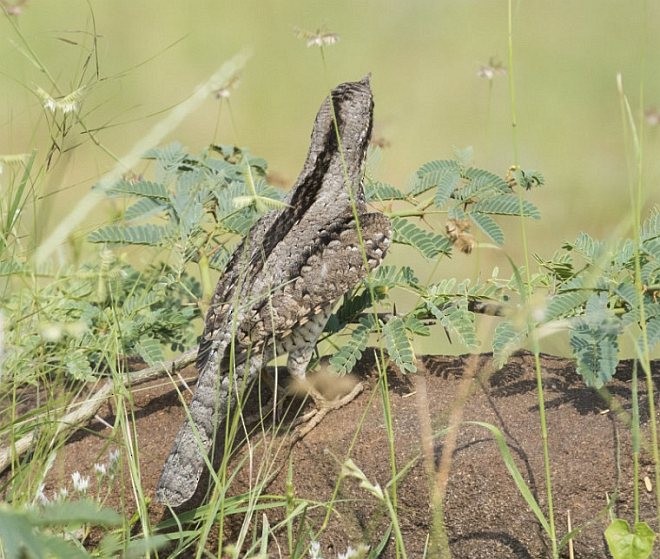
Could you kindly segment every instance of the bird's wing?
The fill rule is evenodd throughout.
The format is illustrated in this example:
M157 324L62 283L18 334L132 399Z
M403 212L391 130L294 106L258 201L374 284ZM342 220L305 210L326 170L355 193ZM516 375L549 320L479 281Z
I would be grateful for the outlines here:
M373 269L379 265L390 244L391 226L389 219L381 213L368 213L359 216L360 235L352 217L332 225L320 233L316 243L306 251L298 272L290 281L276 289L254 306L246 318L238 327L237 336L238 347L255 351L269 339L282 340L299 326L334 303L353 288Z

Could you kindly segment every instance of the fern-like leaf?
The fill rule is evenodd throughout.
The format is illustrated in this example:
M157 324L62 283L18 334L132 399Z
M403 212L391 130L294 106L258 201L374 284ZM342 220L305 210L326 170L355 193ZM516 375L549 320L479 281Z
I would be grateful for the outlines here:
M474 314L467 310L464 300L457 304L452 302L446 304L441 307L437 305L432 301L426 301L427 307L440 323L450 333L458 337L459 341L470 349L478 348L479 344L476 334L476 329L474 321Z
M493 218L488 215L480 212L475 211L468 214L471 220L495 243L500 246L504 244L504 234L502 228L497 224Z
M646 327L648 339L648 345L650 349L653 349L656 344L660 341L660 314L650 318L647 322Z
M135 345L135 349L140 357L149 365L153 366L165 360L161 344L155 338L148 336L142 336Z
M418 318L411 314L409 314L404 317L404 321L406 329L414 335L425 336L430 336L430 329L428 325Z
M335 313L333 313L326 324L324 331L328 333L334 333L338 332L348 324L352 322L364 311L372 305L372 293L368 288L357 295L353 296L345 296L342 303ZM365 316L360 320L365 324L372 325Z
M236 244L232 244L231 246L223 245L217 248L211 255L208 262L210 267L216 270L220 271L224 271L227 264L236 247Z
M493 189L502 193L509 193L510 189L505 180L491 172L482 169L474 168L469 168L464 173L465 178L469 180L472 193L474 194Z
M504 194L491 197L481 200L474 205L473 210L475 212L503 215L514 215L524 217L530 217L534 219L540 219L540 213L538 209L535 205L528 201L519 199L516 195L510 194Z
M640 233L640 237L643 242L660 236L660 207L655 206L651 211L649 216L642 225Z
M417 249L424 257L431 259L441 253L448 254L451 248L451 241L446 237L438 235L420 228L410 221L399 217L392 217L392 224L394 241L410 245Z
M544 313L544 321L550 321L559 318L563 318L576 312L589 298L590 292L586 290L576 290L560 293L552 297Z
M436 207L442 207L449 199L460 183L461 179L460 173L457 171L447 171L442 173L441 173L437 180L437 190L434 199L434 203Z
M170 226L161 226L153 224L145 224L132 226L112 225L105 226L89 234L88 241L96 243L105 243L128 244L158 246L162 244L169 238L173 231Z
M150 198L142 198L127 208L124 214L124 220L129 221L141 218L145 218L156 214L164 210L168 206L158 199Z
M415 196L423 193L438 185L443 176L450 177L456 177L460 178L460 166L456 161L450 160L435 160L426 163L419 168L416 174L411 190L411 194ZM450 180L449 178L444 180Z
M383 327L382 331L385 341L386 348L390 357L403 372L416 372L415 358L412 344L407 334L405 323L403 319L397 316L389 320Z
M614 374L618 360L618 338L620 331L620 322L616 317L607 307L607 293L591 295L586 305L585 314L576 320L570 332L569 340L577 361L577 371L589 387L600 388L611 379Z
M350 338L344 343L339 351L331 356L329 360L331 365L338 374L345 374L350 372L361 357L363 352L367 345L370 332L371 332L371 325L369 320L363 319L352 332Z
M66 364L67 372L71 377L77 381L88 382L94 379L93 373L87 356L83 352L82 350L77 350L68 353L66 357Z
M602 254L604 247L603 242L594 240L591 236L583 232L581 232L571 246L572 249L577 251L584 257L587 262L592 263L598 259Z
M493 346L493 357L495 366L499 369L503 367L507 362L512 353L521 347L526 337L526 333L520 331L509 321L506 320L499 323L494 330L492 346Z
M399 285L411 286L416 285L420 282L416 277L412 268L405 266L401 267L395 266L382 265L369 277L364 281L372 288L377 288L384 287L389 289Z
M176 170L187 157L190 157L179 142L174 142L162 147L153 148L147 151L143 157L146 159L153 159L157 161L159 167L159 171L166 173Z
M367 181L364 186L364 191L367 201L371 202L376 201L404 200L408 197L397 188L389 184L377 181Z
M126 196L124 195L138 196L146 198L151 198L159 200L166 200L170 197L166 188L163 184L146 180L135 182L122 179L105 191L109 195L117 195Z

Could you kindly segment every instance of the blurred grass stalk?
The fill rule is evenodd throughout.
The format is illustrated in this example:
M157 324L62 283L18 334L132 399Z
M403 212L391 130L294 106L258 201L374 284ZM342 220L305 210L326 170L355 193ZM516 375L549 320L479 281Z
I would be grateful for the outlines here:
M643 284L640 256L641 246L641 226L643 219L642 214L645 201L643 171L644 166L643 137L644 117L642 108L639 120L639 130L636 125L629 101L624 91L622 74L618 73L616 80L620 103L624 140L627 151L627 161L629 168L629 178L628 182L633 233L633 238L637 248L634 252L636 294L638 298L640 333L640 337L634 345L637 353L637 358L644 372L648 399L650 436L655 478L654 489L656 501L656 530L660 528L660 452L658 444L657 422L655 408L655 389L651 372L651 357L644 299L645 288ZM643 107L644 84L642 76L640 86L640 107ZM637 478L633 480L635 486L640 482ZM633 426L633 435L639 426ZM632 142L632 154L629 148ZM638 509L634 515L638 518ZM639 502L635 502L636 510Z
M157 145L191 113L197 108L215 91L221 88L238 74L245 65L249 57L249 53L243 52L236 55L227 61L204 82L200 84L189 98L177 106L164 118L160 121L145 135L139 140L127 154L121 158L113 168L101 178L96 188L86 194L60 223L46 240L38 247L35 258L37 265L43 264L58 248L97 204L102 200L105 192L117 183L125 173L135 166L147 150Z
M547 500L547 526L546 531L550 540L552 557L556 559L559 557L557 537L555 526L552 475L543 385L543 373L541 367L539 338L534 329L531 300L531 288L532 284L530 262L530 254L526 230L526 223L524 219L520 219L521 237L523 247L525 282L520 277L518 268L511 262L515 276L519 283L519 291L523 308L527 309L526 315L527 321L527 330L530 334L535 366L540 425L542 441L544 464L545 487ZM518 156L519 152L518 145L515 86L513 28L513 0L508 0L507 21L508 25L507 32L509 91L511 110L511 118L514 164L519 165ZM518 194L520 215L523 216L523 202L522 189L518 189Z

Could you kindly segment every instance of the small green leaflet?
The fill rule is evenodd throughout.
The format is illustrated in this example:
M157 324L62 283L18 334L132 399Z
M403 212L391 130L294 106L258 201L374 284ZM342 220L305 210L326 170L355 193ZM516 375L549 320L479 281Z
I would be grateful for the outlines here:
M521 347L524 342L527 334L518 330L514 326L510 321L506 320L499 323L496 327L493 336L493 357L495 365L498 369L503 367L507 362L512 353Z
M163 226L152 224L130 226L112 225L105 226L92 232L88 237L89 242L100 243L138 244L154 246L158 246L164 243L169 239L173 232L173 228L169 225Z
M465 300L445 303L441 306L432 301L428 300L425 303L427 307L440 323L451 334L455 334L464 345L471 349L476 349L479 345L476 334L476 330L474 320L474 314L467 310Z
M631 529L627 521L622 519L614 519L605 531L605 538L607 542L609 551L614 559L647 559L651 557L656 535L646 522L639 522L634 525L634 530Z
M404 200L408 197L397 188L389 184L377 181L370 181L365 182L364 189L366 199L370 202L377 201Z
M330 363L338 374L345 374L350 372L361 357L363 352L366 347L371 329L371 321L368 319L361 319L360 322L351 334L351 336L344 344L339 351L330 357Z
M495 243L501 247L504 243L504 234L502 229L490 215L475 211L468 214L469 218Z
M474 205L473 210L475 212L504 215L515 215L523 217L530 217L534 219L540 219L540 213L537 207L527 200L522 199L513 194L504 194L490 197L481 200Z
M505 180L491 172L473 167L466 170L464 173L465 178L469 180L472 194L493 189L502 193L509 193L510 189Z
M431 259L441 253L448 254L451 247L451 242L447 237L436 234L420 228L410 221L399 217L393 217L391 221L394 234L394 241L410 245L417 249L424 257Z
M166 188L163 184L144 180L136 182L122 179L105 191L108 196L121 195L138 196L153 199L168 200L169 194Z
M382 330L385 341L386 348L390 357L403 372L416 372L415 358L412 344L407 334L405 322L401 317L395 316L386 322Z
M577 372L581 375L587 386L600 388L613 377L618 361L618 339L621 329L620 321L607 306L607 293L592 294L587 301L584 315L576 319L569 335L570 344L577 360Z

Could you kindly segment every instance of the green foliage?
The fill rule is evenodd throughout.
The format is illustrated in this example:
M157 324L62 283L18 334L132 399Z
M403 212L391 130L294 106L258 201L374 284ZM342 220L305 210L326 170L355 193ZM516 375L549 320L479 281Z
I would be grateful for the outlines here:
M431 259L442 253L449 254L451 243L447 237L433 233L419 227L409 220L397 217L392 218L393 240L396 242L409 245L416 249L426 258Z
M370 318L363 318L360 322L353 330L350 337L342 346L340 350L332 355L329 362L338 374L345 374L350 372L361 357L363 352L367 345L372 326Z
M584 315L576 319L570 332L570 343L577 361L577 370L587 385L599 389L613 377L618 360L618 338L621 328L620 322L607 306L607 297L605 293L591 295L586 304Z
M402 318L398 317L392 317L383 327L383 335L386 347L390 357L401 370L407 372L416 372L416 367L414 360L414 354L411 341L408 335L406 324Z
M608 546L609 551L614 559L648 559L651 555L656 536L652 529L644 522L636 522L632 531L628 522L622 519L614 519L605 531L605 536Z
M503 367L512 353L522 345L526 332L522 332L515 328L514 324L508 320L502 320L495 328L492 341L494 363L499 368Z
M117 367L112 356L139 357L151 364L164 359L163 346L167 345L179 352L194 343L196 332L192 320L199 315L197 301L201 293L199 283L185 272L178 273L168 265L150 266L140 272L128 264L116 260L107 250L102 256L103 262L100 270L88 265L62 270L47 283L15 289L3 300L4 311L10 316L21 316L22 320L11 323L5 333L5 379L27 384L61 373L76 381L87 381L110 368ZM48 355L48 359L36 366L26 367L37 355Z
M94 502L82 500L73 502L67 501L52 504L36 509L21 511L0 504L0 552L8 559L38 559L52 557L88 558L93 556L81 546L59 535L52 533L54 529L69 531L80 525L115 526L121 524L121 519L117 513L108 509L100 509Z
M610 242L601 241L581 232L574 241L563 245L563 250L555 253L549 262L536 258L546 272L540 279L549 291L549 298L541 317L533 317L527 326L517 331L510 322L503 322L496 328L493 345L497 365L502 366L510 353L523 342L530 329L539 328L560 320L567 320L570 344L577 363L577 370L588 386L600 388L612 378L618 362L619 337L632 329L641 350L645 341L651 350L660 340L660 305L657 294L660 277L660 210L655 206L642 225L638 247L633 239L620 239ZM638 257L644 285L638 286L635 279L635 262ZM508 286L518 290L516 282L510 282Z
M226 262L223 251L216 254L216 246L222 247L246 233L262 213L281 204L280 193L265 182L266 164L264 160L253 156L247 151L233 146L215 145L199 155L190 155L178 142L167 146L150 150L144 157L153 161L155 181L133 176L125 178L105 191L106 196L136 199L126 209L118 222L98 228L87 237L90 242L118 245L143 245L173 248L180 252L184 262L206 260L211 266L221 269Z
M383 265L365 281L364 287L345 299L339 310L331 318L325 331L336 334L346 324L358 320L360 325L352 330L350 338L331 359L333 366L342 373L348 370L360 356L371 333L381 333L390 357L404 371L415 371L412 341L415 336L428 335L430 324L440 323L451 339L472 350L478 347L475 314L470 309L470 302L481 301L500 303L505 299L505 288L489 281L472 284L467 280L460 283L453 279L421 286L412 268ZM410 211L394 211L391 216L394 242L407 245L429 260L451 255L454 240L444 232L446 223L434 229L435 223L430 216L442 208L450 218L464 220L475 225L491 240L501 246L505 240L503 230L496 220L500 216L516 215L537 218L541 215L533 204L512 194L512 187L507 180L488 171L469 166L472 151L467 151L455 160L436 160L423 164L417 171L407 194L395 187L371 180L366 181L366 198L386 204L408 204L414 208ZM364 321L360 316L379 300L382 306L398 289L418 295L418 303L403 314L391 317L386 321ZM423 195L429 197L424 200L418 199ZM433 212L426 209L433 205Z

